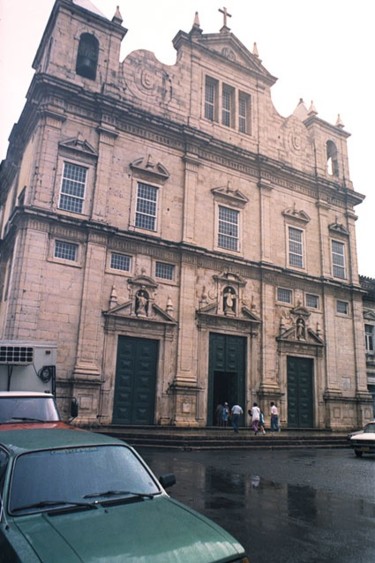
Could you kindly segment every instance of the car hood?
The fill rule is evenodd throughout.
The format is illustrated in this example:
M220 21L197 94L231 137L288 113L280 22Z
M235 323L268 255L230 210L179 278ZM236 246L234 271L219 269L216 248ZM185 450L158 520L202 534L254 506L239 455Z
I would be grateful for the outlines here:
M98 505L98 509L31 515L15 519L18 528L41 560L49 563L70 562L106 562L117 561L164 563L180 561L192 561L199 563L227 560L244 553L241 545L219 526L165 495L149 499L112 506L104 506Z
M361 432L359 432L351 437L350 440L353 441L374 441L375 444L375 433L365 432L367 433Z

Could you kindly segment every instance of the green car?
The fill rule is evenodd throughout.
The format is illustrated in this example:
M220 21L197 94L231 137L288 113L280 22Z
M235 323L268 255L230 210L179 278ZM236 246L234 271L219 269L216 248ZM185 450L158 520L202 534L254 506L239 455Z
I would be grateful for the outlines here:
M173 473L158 480L135 450L120 440L74 428L56 429L49 428L21 429L13 425L12 429L0 429L0 561L10 563L14 561L28 563L40 561L48 563L103 562L107 563L124 561L161 563L178 562L248 562L243 547L227 532L210 520L171 498L163 488L175 482Z

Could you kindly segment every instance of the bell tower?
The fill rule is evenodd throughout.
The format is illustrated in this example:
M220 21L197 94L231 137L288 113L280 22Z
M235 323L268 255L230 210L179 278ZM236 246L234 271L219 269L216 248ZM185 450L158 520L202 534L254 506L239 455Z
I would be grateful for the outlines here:
M103 91L105 85L116 85L118 81L121 42L128 31L122 25L122 18L118 9L110 22L89 0L56 0L34 60L33 67L37 73L41 73L74 83L89 91Z

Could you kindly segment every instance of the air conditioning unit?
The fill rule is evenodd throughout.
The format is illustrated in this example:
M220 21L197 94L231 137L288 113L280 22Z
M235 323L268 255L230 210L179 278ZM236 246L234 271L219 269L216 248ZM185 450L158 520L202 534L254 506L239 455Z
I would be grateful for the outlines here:
M0 391L46 391L53 392L55 388L57 349L56 343L48 342L18 341L14 340L0 341Z

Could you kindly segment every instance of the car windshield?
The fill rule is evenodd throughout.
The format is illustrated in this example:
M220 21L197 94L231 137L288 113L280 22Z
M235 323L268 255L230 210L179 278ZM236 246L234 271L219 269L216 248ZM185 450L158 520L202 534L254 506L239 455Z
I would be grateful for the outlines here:
M85 447L39 451L20 455L17 459L14 467L11 488L9 509L14 515L18 515L43 510L49 510L69 504L78 506L87 505L91 502L101 502L134 495L145 496L151 496L161 491L153 477L136 456L132 450L125 446L105 446Z
M37 421L48 422L46 421L54 422L59 420L59 416L54 402L51 397L16 397L0 397L0 423L20 421L39 422Z

